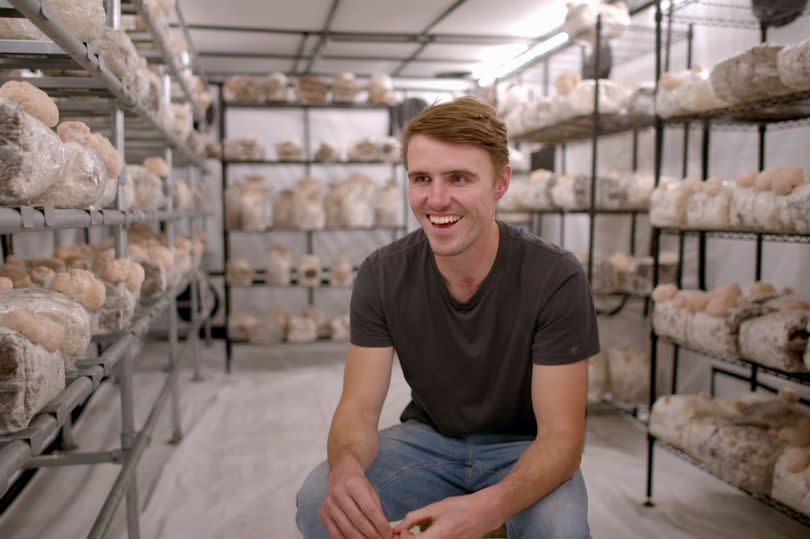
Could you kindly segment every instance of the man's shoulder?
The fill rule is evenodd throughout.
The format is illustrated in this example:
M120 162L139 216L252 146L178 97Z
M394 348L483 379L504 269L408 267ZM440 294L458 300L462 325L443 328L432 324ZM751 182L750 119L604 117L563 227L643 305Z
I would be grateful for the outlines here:
M392 242L373 251L367 258L367 262L375 267L388 266L400 267L405 262L414 259L414 254L425 248L427 240L421 228L411 232L400 238Z
M569 271L581 268L580 264L574 255L569 251L553 243L546 241L541 238L522 229L506 223L502 223L510 240L512 255L520 260L521 264L535 265L540 269L551 269Z

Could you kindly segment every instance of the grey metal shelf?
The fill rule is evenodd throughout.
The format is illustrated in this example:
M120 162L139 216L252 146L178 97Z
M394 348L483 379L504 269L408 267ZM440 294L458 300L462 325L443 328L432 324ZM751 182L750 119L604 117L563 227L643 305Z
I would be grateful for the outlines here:
M672 8L668 16L676 23L688 23L706 26L717 26L756 30L760 29L760 21L754 17L750 0L682 0L678 2L672 2ZM806 8L801 12L800 19L810 14L810 8Z
M748 359L740 357L724 357L678 341L667 337L659 336L658 339L671 345L723 362L745 367L756 367L760 371L787 381L808 385L810 385L810 373L793 372L789 372L769 367Z
M810 90L806 90L728 106L697 113L693 113L671 117L663 120L666 124L678 124L709 121L722 124L784 124L788 126L801 126L806 125L801 121L810 118Z
M734 484L726 478L716 472L704 463L685 451L677 447L650 433L647 434L651 439L655 440L656 444L668 451L670 453L684 460L710 474L726 483L790 517L806 526L810 526L810 516L800 512L776 500L770 496L760 493L755 493L749 490Z
M71 228L86 228L94 226L128 226L145 223L166 222L194 218L202 218L210 216L210 212L205 211L167 210L152 212L109 210L87 210L25 207L0 207L0 234L48 230L57 230Z
M535 214L540 215L589 215L592 210L586 209L578 209L574 210L564 209L560 209L506 210L498 209L496 213L507 215ZM633 209L629 208L625 209L620 209L596 208L592 212L597 215L644 215L649 213L649 210L643 208Z
M226 229L227 234L264 234L274 232L299 233L304 234L320 234L334 232L356 232L393 231L401 231L407 228L403 225L397 226L383 226L361 227L332 227L314 230L303 230L295 228L287 228L271 227L261 230Z
M69 419L72 412L86 401L99 386L102 380L116 372L118 365L137 341L166 309L170 303L168 295L142 310L139 315L133 319L129 329L118 336L113 344L107 348L99 357L78 360L75 371L66 372L67 387L47 404L32 420L27 428L13 433L0 435L0 497L6 492L15 473L26 467L31 458L40 455L55 438ZM169 293L175 295L184 289L190 281L188 275L180 285L172 289Z
M222 162L227 165L274 165L327 166L338 166L342 165L361 166L399 166L399 163L392 163L380 160L350 160L322 161L309 159L291 160L241 160L223 159Z
M390 111L391 107L384 105L372 105L357 103L333 103L335 102L320 104L303 104L295 102L252 103L243 103L223 102L228 108L243 109L307 109L314 110L318 109L361 110L381 110Z
M195 118L202 120L205 116L205 112L199 102L194 99L194 94L191 89L186 78L182 77L182 69L180 65L180 60L174 55L172 50L152 18L149 9L145 9L144 5L142 0L128 0L134 7L143 20L148 30L148 34L151 39L161 54L163 60L180 86L187 100L192 106Z
M594 134L594 118L592 113L573 117L554 124L538 128L510 137L519 142L531 142L555 145L590 139ZM598 137L630 132L654 127L655 121L654 116L643 116L623 114L603 114L599 114L599 125L595 132Z
M661 233L669 235L678 235L683 234L688 236L703 234L707 237L712 238L740 240L756 240L761 236L763 240L771 242L794 243L810 243L810 235L806 235L791 233L751 232L732 230L709 230L668 228L652 227L658 229Z
M65 88L72 91L81 90L87 95L94 95L115 98L122 108L136 113L147 120L167 143L176 150L186 159L202 169L206 166L203 156L194 155L184 141L180 139L166 127L161 124L155 112L147 109L135 99L130 90L124 86L120 80L108 70L95 54L91 53L84 44L64 29L57 21L48 18L43 14L49 12L49 8L43 9L43 0L10 0L9 4L21 14L27 18L52 40L62 50L62 54L56 54L55 57L63 57L65 53L101 85L95 85L89 81L82 82L80 88ZM47 59L53 55L41 53L44 46L38 42L22 41L15 46L18 50L12 54L23 54L27 56L27 68L34 69L39 67L52 68L53 64ZM46 90L53 85L48 79L31 78L26 80ZM0 53L4 58L13 53L0 49ZM65 85L69 85L70 81L64 81ZM27 52L25 46L31 47Z

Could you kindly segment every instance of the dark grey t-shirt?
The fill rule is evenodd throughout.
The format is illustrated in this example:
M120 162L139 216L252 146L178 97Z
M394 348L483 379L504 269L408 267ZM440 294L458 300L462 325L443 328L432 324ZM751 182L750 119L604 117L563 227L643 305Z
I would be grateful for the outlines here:
M470 300L462 304L452 296L438 270L426 236L421 229L373 252L359 268L351 300L351 343L364 347L395 347L405 377L412 390L412 400L402 413L401 420L416 419L451 437L479 433L536 434L536 424L531 401L531 364L552 365L574 363L599 352L598 330L591 292L581 265L571 253L500 221L500 242L493 268Z

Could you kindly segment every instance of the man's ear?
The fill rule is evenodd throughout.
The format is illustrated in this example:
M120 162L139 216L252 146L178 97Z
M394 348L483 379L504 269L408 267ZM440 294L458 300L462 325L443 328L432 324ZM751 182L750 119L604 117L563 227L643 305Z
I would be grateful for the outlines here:
M495 190L496 196L496 200L500 200L504 195L507 191L509 186L512 172L511 165L505 165L502 173L496 181Z

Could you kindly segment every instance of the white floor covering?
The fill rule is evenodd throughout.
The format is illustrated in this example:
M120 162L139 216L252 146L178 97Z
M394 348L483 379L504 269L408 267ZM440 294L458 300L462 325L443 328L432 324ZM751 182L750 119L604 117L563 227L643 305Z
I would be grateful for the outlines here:
M293 519L295 492L309 470L324 458L327 427L341 389L342 365L339 346L324 354L308 348L284 349L270 353L265 349L240 347L232 375L222 373L222 348L216 345L205 351L204 383L189 383L190 375L184 373L182 407L185 438L178 446L170 446L169 408L165 409L138 473L141 507L141 538L256 538L299 539ZM588 437L582 466L589 492L589 519L594 538L809 538L808 529L694 467L660 450L656 451L655 496L657 507L643 508L646 445L644 432L627 418L618 416L590 416L588 423ZM91 526L120 467L105 465L42 470L0 520L0 538L83 538ZM120 423L117 386L100 388L75 431L84 451L116 447ZM139 425L160 388L162 375L155 369L162 345L152 345L145 349L152 365L143 365L135 381ZM397 368L382 418L383 426L395 422L408 397L408 390ZM123 511L119 509L108 537L126 538Z

